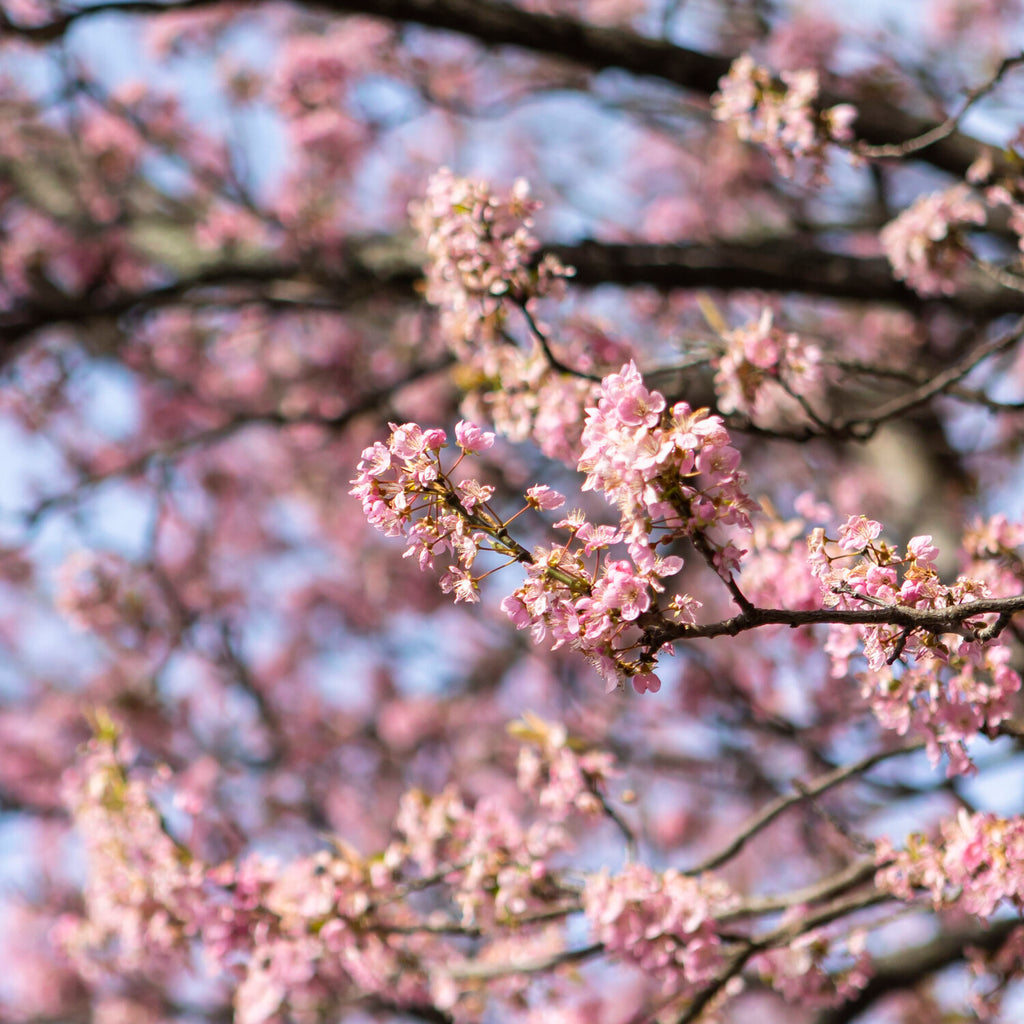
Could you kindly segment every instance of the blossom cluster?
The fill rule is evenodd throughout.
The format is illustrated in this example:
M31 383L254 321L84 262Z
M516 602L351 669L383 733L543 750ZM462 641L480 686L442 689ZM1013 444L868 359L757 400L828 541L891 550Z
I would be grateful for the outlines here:
M978 518L973 521L965 532L962 543L963 553L966 559L966 570L973 577L983 580L994 596L1007 596L1019 593L1024 577L1024 560L1021 555L1021 550L1024 546L1024 523L1010 522L1004 514L997 514L986 519Z
M782 71L780 85L774 81L768 69L757 64L748 53L733 61L730 72L719 81L719 91L711 98L714 119L734 123L740 138L764 145L782 174L792 178L796 170L798 158L809 159L814 180L822 180L826 148L831 143L844 143L853 140L852 123L856 116L856 109L850 104L841 104L819 112L814 107L820 88L817 70L809 69Z
M583 490L600 490L621 515L620 528L634 563L644 572L656 566L655 546L680 537L700 536L713 546L716 568L724 575L737 568L742 554L721 531L729 527L751 528L750 513L757 507L744 491L745 475L739 468L740 458L720 417L681 401L668 408L664 395L647 389L635 364L631 360L621 371L603 378L596 407L589 408L582 438L585 449L577 467L586 475Z
M897 277L923 296L952 294L956 290L958 273L967 260L961 225L985 223L985 210L983 204L972 196L969 186L962 184L919 198L883 229L880 236L882 245Z
M85 889L86 919L66 919L60 921L59 936L63 946L85 976L94 976L104 967L117 971L137 969L151 959L163 961L179 954L188 941L181 922L194 919L204 902L202 867L166 833L160 817L152 805L144 782L129 775L125 766L133 757L132 745L121 738L111 720L103 718L98 722L97 737L91 741L77 766L65 778L63 795L85 844L89 874Z
M612 767L609 755L574 752L562 728L531 716L524 725L529 738L562 763L560 783L550 778L540 791L568 793L567 760L578 756L581 787L568 805L542 798L535 821L526 824L510 802L492 794L469 806L451 786L433 797L415 789L403 795L394 823L395 839L374 857L364 858L342 843L283 863L253 853L218 865L202 861L171 836L152 801L152 788L130 769L135 751L109 716L99 714L97 735L66 782L65 793L88 850L85 920L67 916L58 927L59 937L83 974L188 970L200 951L207 967L234 980L236 1019L242 1024L262 1024L285 1011L299 1018L314 1017L337 999L380 995L396 1006L435 1005L459 1021L480 1019L479 999L461 1000L480 986L461 984L455 969L466 964L465 952L450 936L486 934L496 950L515 947L520 957L539 941L549 953L564 948L564 937L551 930L554 907L563 906L565 914L580 910L577 886L565 886L550 860L572 847L565 819L575 813L591 816L602 811L577 799L585 788L592 796ZM420 906L409 894L432 889L436 897ZM538 786L521 771L523 789L534 796ZM164 768L158 780L168 787L177 781Z
M566 645L586 655L612 690L628 677L637 693L660 690L660 679L653 673L654 659L643 652L638 660L630 655L638 645L637 622L652 606L652 593L665 590L660 578L677 573L683 564L679 557L650 557L643 568L627 559L606 558L599 572L588 568L585 557L623 539L620 533L607 526L593 526L578 512L554 525L570 529L570 543L536 547L531 561L525 565L526 577L522 585L502 601L502 608L518 629L530 629L535 643L550 639L553 650ZM571 548L574 541L583 547Z
M407 556L415 556L422 570L433 567L435 555L450 553L455 559L442 580L442 590L454 593L456 601L478 602L478 582L470 573L481 545L490 536L506 554L516 555L501 521L486 505L494 488L471 478L454 483L442 470L439 453L447 444L447 433L439 428L424 430L413 422L400 425L393 424L388 443L376 442L364 451L350 493L359 498L369 523L388 536L408 536ZM455 427L456 439L464 453L485 451L493 445L495 436L461 420Z
M530 197L528 183L519 179L507 195L497 194L486 181L457 177L445 168L431 177L425 198L410 205L411 220L426 249L426 300L439 308L442 335L462 363L461 380L468 390L462 413L469 418L488 418L500 433L516 441L532 439L546 454L572 465L578 457L584 410L594 391L594 369L619 364L631 354L627 346L611 338L598 324L581 317L564 325L559 342L558 366L553 362L550 342L540 343L543 326L534 319L536 298L562 296L565 279L574 273L549 253L538 259L540 244L533 232L532 216L542 204ZM516 305L529 315L530 343L524 347L514 344L508 330L508 311Z
M429 879L441 872L458 911L461 927L486 929L503 924L514 924L526 916L543 914L557 894L558 884L547 868L550 857L572 846L566 827L546 816L525 827L507 801L490 794L469 808L452 787L433 797L414 789L403 796L395 822L398 837L383 854L383 865L397 877Z
M570 738L564 725L547 722L527 711L521 723L514 723L508 730L522 742L517 763L517 781L521 790L529 795L557 822L572 814L598 815L602 810L600 790L615 770L613 756L605 751L583 749Z
M580 440L587 406L594 400L596 385L590 376L600 368L620 365L632 356L629 347L606 332L599 323L589 318L573 317L559 326L559 359L576 372L568 373L555 368L539 343L527 349L512 344L484 345L461 356L464 366L462 377L470 386L460 408L468 419L491 422L500 434L515 442L532 440L543 453L568 465L575 466L580 454Z
M938 838L934 842L917 833L909 838L907 848L895 853L887 842L878 843L877 858L882 866L875 877L877 886L903 900L912 901L917 889L927 890L936 907L952 907L983 917L991 916L1003 900L1009 900L1019 910L1024 907L1024 818L1000 818L992 813L969 813L962 808L957 816L941 821Z
M479 601L478 580L470 571L482 546L523 564L527 578L501 605L518 629L530 628L537 643L550 637L554 649L567 645L586 654L612 688L628 677L639 692L660 689L652 656L642 652L638 658L629 654L641 643L636 626L653 605L653 594L665 590L662 580L682 570L681 557L657 555L656 547L684 537L695 541L724 578L737 568L742 554L725 532L732 527L749 528L754 504L745 493L739 457L720 418L679 401L669 410L662 394L647 389L633 361L602 380L596 406L588 408L578 469L585 474L584 490L599 490L620 513L619 527L594 525L578 510L553 525L569 531L569 541L528 551L511 538L502 519L487 505L494 489L472 478L454 482L441 466L439 453L448 441L443 429L424 430L415 424L393 425L388 443L378 442L365 450L350 492L360 499L369 522L389 536L406 535L408 555L415 555L422 569L433 567L436 554L449 553L453 559L441 581L442 589L465 601ZM486 450L495 436L460 420L455 435L464 455ZM565 498L540 485L527 492L527 507L558 508ZM676 620L692 621L698 602L680 595L667 608ZM594 569L585 559L622 541L627 547L629 559L607 557Z
M827 1009L841 1005L851 999L866 986L870 978L870 959L866 951L866 934L858 929L844 939L834 938L820 928L803 934L785 946L765 951L754 958L751 966L758 970L760 976L789 1002L805 1008ZM799 915L791 914L794 919Z
M679 401L670 410L663 395L647 389L633 361L602 380L596 406L588 408L582 439L584 450L577 467L585 476L583 490L599 490L620 514L619 528L593 526L579 512L555 525L568 528L581 549L560 545L536 550L524 584L502 604L518 628L530 627L537 642L551 635L554 648L567 644L586 653L611 687L628 676L638 693L661 688L652 657L642 652L638 660L627 655L637 642L633 627L653 606L652 594L664 590L662 579L680 572L683 562L679 556L660 557L655 548L682 537L701 543L723 577L738 567L742 553L722 530L733 526L748 528L754 504L743 491L744 475L738 468L740 457L720 419ZM599 574L588 570L584 558L619 541L626 543L630 559L606 559ZM679 621L692 621L698 603L684 595L674 598L667 611Z
M861 647L868 666L862 677L862 691L882 724L904 735L912 727L924 734L933 763L943 751L949 756L949 775L973 770L966 748L969 739L1009 718L1013 712L1013 697L1021 688L1021 677L1010 665L1010 648L998 637L984 642L975 636L987 623L983 616L963 622L961 631L939 635L889 624L832 625L826 649L832 660L832 673L838 677L848 672L849 660ZM838 542L830 542L821 528L813 531L808 543L809 563L821 586L824 603L838 608L893 607L940 609L991 596L984 581L961 575L951 586L941 582L934 564L939 552L928 535L911 538L902 558L897 549L880 540L882 525L863 516L851 516L839 530Z
M548 253L537 264L535 257L540 245L532 231L532 215L541 205L530 197L529 184L523 179L517 180L506 197L497 196L486 181L458 177L445 167L430 178L424 200L409 205L413 225L423 239L427 254L427 301L441 309L443 328L461 355L475 343L492 341L505 320L505 300L523 303L544 295L560 295L566 277L573 273Z
M758 320L724 334L725 350L715 361L715 388L719 398L718 407L724 412L738 412L751 416L762 414L778 403L778 389L805 399L821 379L822 354L818 346L802 339L796 333L786 333L773 326L772 312L766 308Z
M737 898L725 883L711 875L693 878L671 869L660 874L645 865L635 863L626 866L620 874L612 875L606 870L589 877L583 894L584 911L593 933L607 951L660 979L664 992L679 995L696 990L713 980L720 971L725 958L715 918L737 906Z

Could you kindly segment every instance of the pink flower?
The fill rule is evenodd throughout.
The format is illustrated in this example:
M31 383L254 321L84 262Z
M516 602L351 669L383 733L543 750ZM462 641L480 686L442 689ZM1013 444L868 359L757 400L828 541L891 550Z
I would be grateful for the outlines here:
M658 676L653 673L638 673L632 677L631 681L634 688L638 694L642 694L646 692L655 693L659 692L661 686L661 682Z
M964 224L983 224L985 220L985 207L972 197L969 185L961 184L944 191L920 197L881 231L881 242L896 275L921 295L952 294L957 288L957 272L966 261L966 253L959 229Z
M455 434L458 445L466 452L476 454L487 450L492 447L495 441L495 436L493 432L484 431L475 425L464 420L460 420L455 427Z
M713 118L734 124L739 138L763 145L772 157L781 174L792 177L797 169L796 158L804 158L810 165L812 182L823 180L826 149L830 143L850 140L850 125L856 113L848 103L820 113L814 108L819 91L819 73L812 68L784 70L781 74L783 89L775 83L768 69L757 65L749 54L744 54L733 62L728 74L719 81L719 91L711 97Z
M551 510L559 508L565 503L565 496L545 485L534 485L527 490L527 499L530 506L537 509Z
M872 542L880 535L882 528L881 524L862 515L856 516L851 515L845 524L839 528L839 546L848 551L859 551L870 546Z

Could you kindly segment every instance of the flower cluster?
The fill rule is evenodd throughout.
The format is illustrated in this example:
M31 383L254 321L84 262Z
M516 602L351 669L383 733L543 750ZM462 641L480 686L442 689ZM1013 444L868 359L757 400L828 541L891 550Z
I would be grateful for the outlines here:
M655 566L655 545L680 537L701 537L713 547L716 566L723 575L738 567L742 553L718 531L727 526L751 527L749 515L756 506L743 490L745 476L739 468L740 458L721 419L680 401L667 410L664 396L646 388L632 360L618 372L603 379L596 407L589 409L583 435L584 451L577 468L586 475L584 489L600 490L621 513L621 529L632 559L642 572Z
M953 907L983 917L991 916L1003 900L1010 900L1018 910L1024 907L1024 819L1019 817L1008 819L989 813L969 813L962 808L957 816L941 822L939 837L933 842L918 834L911 836L906 849L895 853L887 842L878 843L877 858L882 866L876 876L876 886L904 900L912 900L915 889L927 889L935 906Z
M810 159L814 180L822 180L826 146L830 143L851 141L853 137L851 126L856 114L855 108L846 103L818 112L814 105L819 93L818 73L812 69L781 72L782 86L776 83L767 69L758 65L748 53L734 60L729 73L719 81L720 91L712 97L712 109L715 120L733 122L740 138L764 145L780 172L790 178L795 173L797 157Z
M195 917L204 901L202 868L167 833L142 781L129 776L125 765L132 760L133 751L109 719L100 720L97 737L91 741L77 767L65 778L64 797L86 846L89 875L85 890L86 920L63 919L59 931L63 945L85 976L94 975L100 965L116 972L137 969L153 958L163 961L182 955L188 940L182 923Z
M870 980L870 959L865 949L866 937L863 931L857 930L843 940L832 938L822 930L818 929L801 935L787 945L761 953L751 962L764 980L780 993L787 1002L806 1008L825 1009L841 1005L854 997Z
M605 559L599 572L590 570L583 559L621 540L621 534L607 526L595 527L578 512L554 525L571 531L569 543L535 549L523 584L501 602L503 609L518 629L529 628L536 643L551 637L552 650L567 645L587 656L612 690L629 677L638 693L660 690L660 679L653 673L654 659L644 653L637 661L629 655L638 645L637 620L652 607L652 593L665 590L660 578L677 573L683 564L679 557L651 558L642 569L626 559ZM572 548L573 541L583 546Z
M460 354L464 367L461 377L470 385L461 408L466 418L490 421L499 433L513 441L532 440L546 455L574 467L580 455L580 439L587 407L594 399L597 384L587 375L603 368L620 365L632 355L629 347L604 331L599 323L585 317L574 317L559 326L559 359L579 373L569 374L553 367L547 353L536 343L528 350L509 344L479 346L474 352Z
M912 726L924 734L933 763L943 751L949 756L949 775L972 771L965 742L1012 716L1012 699L1022 686L1019 674L1009 666L1010 650L998 637L984 643L975 636L987 624L983 616L963 622L960 632L938 634L886 624L832 625L826 648L832 659L832 673L838 677L847 673L850 658L861 646L868 668L861 676L863 692L880 722L904 735ZM863 516L851 516L839 531L838 542L830 542L821 528L812 532L808 545L810 568L820 582L825 603L839 608L892 607L940 609L990 596L988 587L981 581L962 575L951 585L942 584L934 565L938 552L930 536L915 537L908 543L905 555L879 539L882 525Z
M957 286L957 274L968 258L960 226L985 222L984 204L971 197L969 185L961 184L920 198L883 229L880 236L883 247L897 277L923 296L952 294Z
M536 264L535 257L540 245L533 233L531 215L541 204L530 198L528 182L519 178L506 198L495 195L487 182L458 177L445 167L431 177L424 200L410 204L411 221L425 243L427 254L427 301L441 309L443 327L460 355L475 342L491 342L503 323L507 298L521 304L540 296L559 293L565 277L573 273L548 254Z
M710 875L694 879L672 869L660 874L642 864L629 864L619 875L611 875L605 870L588 878L583 895L584 910L592 931L608 952L636 965L660 980L666 993L683 994L710 982L718 973L724 961L722 942L717 932L715 917L736 907L736 897L724 883Z
M660 689L652 658L643 652L637 661L627 653L637 646L635 626L653 606L652 594L664 590L661 580L682 570L682 558L657 556L657 546L685 536L700 544L723 577L738 567L742 553L721 530L731 526L749 527L754 504L743 490L744 476L738 467L740 457L720 419L681 401L668 410L664 396L646 388L633 361L602 380L596 407L588 408L582 439L584 449L577 468L586 475L583 490L599 490L620 513L619 528L595 527L578 512L555 525L569 529L579 549L568 544L536 549L524 583L502 606L518 628L530 628L539 643L550 634L554 648L567 644L587 654L611 688L627 676L639 693ZM630 559L606 559L598 573L588 569L584 558L615 543L626 542ZM683 595L674 599L667 612L678 620L692 621L699 603Z
M758 415L777 403L780 388L805 400L821 379L821 352L818 346L803 340L795 333L785 333L772 325L772 311L765 309L758 320L724 334L725 351L715 362L715 386L719 399L719 408L724 412L740 412L750 416Z
M477 581L469 572L481 547L489 535L504 553L515 555L502 521L486 506L494 488L471 478L454 483L442 469L439 454L447 444L447 433L439 428L424 430L413 422L400 425L393 424L388 443L376 442L364 451L350 493L360 499L368 522L388 536L408 536L407 556L415 556L422 570L433 567L435 555L449 552L456 560L442 579L442 590L454 593L456 601L478 602ZM484 452L494 444L494 435L462 420L455 427L456 439L464 454Z
M537 802L554 820L559 821L574 813L593 815L603 812L600 791L606 781L614 772L614 758L606 751L581 749L581 745L570 738L564 726L547 722L528 711L522 721L511 724L508 730L522 742L517 763L517 781L521 790L535 798Z
M722 530L736 526L749 529L754 502L744 493L738 455L720 418L681 402L668 409L663 396L646 388L633 362L603 379L596 406L588 408L578 469L586 475L584 489L600 490L620 514L620 527L596 526L577 511L554 525L570 532L569 541L529 552L510 537L504 521L487 505L494 489L472 478L454 482L441 466L439 452L448 442L444 430L425 430L412 423L393 425L388 443L378 442L365 450L350 492L360 499L369 522L387 535L408 537L407 555L415 555L422 569L432 567L439 552L453 557L440 585L458 600L477 601L479 578L469 573L483 545L525 565L526 580L501 606L519 629L530 628L537 643L550 637L554 648L567 645L587 655L612 688L628 677L640 693L661 688L651 655L634 656L640 619L653 607L652 595L665 589L661 580L681 571L682 558L658 556L656 547L679 538L691 538L725 578L738 566L742 553ZM456 427L456 439L464 455L486 450L495 436L462 421ZM527 506L549 509L560 507L563 497L540 486L527 493ZM697 602L683 596L672 601L667 612L678 620L692 621ZM621 541L627 544L630 559L606 557L593 569L585 560Z
M572 845L566 828L544 817L526 827L506 802L495 796L485 797L469 808L451 787L433 797L416 790L404 794L395 823L398 837L383 854L383 864L391 871L426 880L442 872L463 927L476 928L515 923L527 915L544 913L557 893L557 881L548 873L547 860Z
M1007 596L1019 593L1024 582L1024 560L1020 551L1024 546L1024 524L1007 521L1006 515L998 514L987 519L976 519L969 526L965 533L962 544L966 572L985 583L994 596Z
M431 178L425 199L410 204L411 219L426 248L427 300L439 308L443 338L461 361L460 383L468 389L462 412L467 418L489 419L502 434L518 442L530 438L548 455L573 465L578 457L584 410L594 391L594 369L619 364L630 355L629 348L608 336L600 325L581 316L563 325L556 360L536 318L536 298L562 295L565 279L574 273L549 254L538 260L539 243L532 231L532 215L542 204L530 198L527 182L519 179L506 197L492 192L487 182L456 177L445 168ZM513 343L507 316L512 306L521 306L531 341L523 348Z
M143 781L128 772L133 750L110 719L100 715L98 733L67 780L66 797L88 848L87 919L64 918L58 936L83 974L186 970L195 953L234 981L236 1019L242 1024L261 1024L286 1011L297 1018L315 1018L326 1002L377 994L397 1006L434 1005L452 1010L455 1021L479 1020L479 1012L455 1007L462 993L450 970L467 959L450 935L483 933L498 936L493 945L500 952L503 926L512 926L506 941L524 949L534 939L563 948L561 933L550 936L552 906L563 905L567 914L578 909L577 889L564 887L547 861L572 846L564 821L567 809L543 802L536 820L526 825L508 802L492 795L469 807L451 787L432 798L417 790L404 794L395 821L396 839L375 857L365 859L341 843L283 864L254 854L220 864L205 863L169 835ZM610 768L607 757L580 758L590 784ZM410 893L428 888L436 894L429 912L408 898ZM556 742L560 728L530 719ZM162 783L177 782L163 769Z

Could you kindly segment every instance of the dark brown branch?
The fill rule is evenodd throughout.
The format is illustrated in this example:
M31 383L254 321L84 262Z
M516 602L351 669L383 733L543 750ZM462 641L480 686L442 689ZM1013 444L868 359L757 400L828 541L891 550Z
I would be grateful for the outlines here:
M243 301L262 302L272 308L343 310L368 299L384 296L414 300L422 271L415 248L396 239L370 238L350 244L342 269L314 268L301 263L275 260L217 264L159 287L136 292L29 301L0 314L0 364L11 359L33 332L53 326L82 324L201 299L212 306ZM701 288L757 290L879 303L888 302L915 310L925 303L893 278L886 260L824 252L789 239L756 245L672 245L616 244L587 241L572 245L550 245L544 250L576 268L576 285L648 285L663 290ZM1021 309L1018 295L994 286L968 288L941 301L966 313L992 317Z
M585 241L571 246L552 244L544 249L577 269L573 284L592 285L611 283L623 285L648 285L664 290L679 288L705 288L757 290L899 305L917 311L927 303L894 278L887 260L879 257L859 257L825 251L812 244L782 237L758 244L685 244L679 245L619 244ZM942 303L967 313L995 316L1020 311L1020 297L995 286L978 284L943 299Z
M615 67L640 76L659 78L685 90L708 96L717 90L719 79L729 71L731 57L692 50L622 28L597 26L570 17L532 12L495 0L311 0L309 7L336 13L359 13L397 22L412 23L465 35L491 46L512 46L570 61L596 72ZM853 100L859 109L855 128L860 139L874 145L899 143L924 136L936 128L935 122L914 116L873 97L857 104L857 97L826 93L821 98L822 107ZM69 12L41 26L14 25L4 16L0 29L26 40L44 44L62 37L76 21L106 12L141 15L218 6L224 0L185 0L164 4L141 0L110 0ZM957 131L950 131L914 155L960 178L981 153L990 151L998 174L1015 173L1008 160L997 151Z
M785 625L793 628L818 624L888 625L935 634L956 633L971 639L978 639L974 631L965 626L965 622L987 614L1010 615L1024 611L1024 594L1011 597L989 598L943 608L920 609L897 605L852 609L827 608L803 610L752 608L743 611L729 619L703 624L668 623L648 613L642 623L647 630L643 644L653 652L665 644L678 640L729 636L770 625ZM986 639L992 639L991 630L986 629Z

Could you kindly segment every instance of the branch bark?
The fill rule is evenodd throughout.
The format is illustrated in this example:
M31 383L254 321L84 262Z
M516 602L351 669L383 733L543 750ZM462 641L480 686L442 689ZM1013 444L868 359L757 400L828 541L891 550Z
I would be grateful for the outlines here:
M618 27L597 26L566 16L532 12L492 0L313 0L308 6L323 11L342 14L363 14L395 22L412 23L469 36L488 46L509 46L567 60L596 72L616 67L638 76L658 78L685 90L708 96L717 90L719 80L730 68L732 57L698 51ZM859 108L855 129L860 140L878 146L919 138L937 127L935 121L910 114L881 100L826 92L820 98L823 107L851 101ZM77 21L102 13L146 15L216 6L224 0L184 0L165 4L142 0L108 0L72 11L38 27L18 25L3 17L0 28L29 41L46 44L62 37ZM913 154L917 157L957 177L963 177L970 165L983 153L990 153L997 174L1015 173L1009 162L998 150L955 130Z

